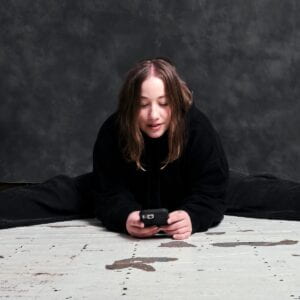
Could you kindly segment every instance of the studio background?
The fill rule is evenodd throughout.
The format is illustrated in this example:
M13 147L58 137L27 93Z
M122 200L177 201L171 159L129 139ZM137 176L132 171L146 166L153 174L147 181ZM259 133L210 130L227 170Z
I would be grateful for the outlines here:
M299 90L300 64L300 0L237 0L219 1L215 0L149 1L128 0L118 1L15 0L0 2L0 181L27 181L38 182L61 173L73 176L90 171L92 167L92 149L99 128L106 118L116 109L118 92L126 72L136 61L146 57L167 56L176 63L179 72L193 91L195 104L207 114L219 132L232 169L247 173L270 173L288 179L300 181L300 94Z

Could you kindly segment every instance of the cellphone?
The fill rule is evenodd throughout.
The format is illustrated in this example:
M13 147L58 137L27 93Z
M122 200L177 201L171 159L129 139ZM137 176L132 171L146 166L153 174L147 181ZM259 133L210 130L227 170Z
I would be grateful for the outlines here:
M168 215L169 214L168 210L164 208L159 208L161 209L151 209L141 210L140 213L140 217L141 221L145 224L145 227L154 226L160 226L167 225Z

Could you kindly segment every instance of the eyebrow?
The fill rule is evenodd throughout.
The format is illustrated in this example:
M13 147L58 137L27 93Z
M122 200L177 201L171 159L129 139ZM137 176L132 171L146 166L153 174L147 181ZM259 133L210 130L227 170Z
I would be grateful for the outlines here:
M150 99L148 97L144 96L140 96L140 99L143 99L141 100L146 99ZM160 96L156 99L161 99L166 97L166 95L161 95L163 96Z

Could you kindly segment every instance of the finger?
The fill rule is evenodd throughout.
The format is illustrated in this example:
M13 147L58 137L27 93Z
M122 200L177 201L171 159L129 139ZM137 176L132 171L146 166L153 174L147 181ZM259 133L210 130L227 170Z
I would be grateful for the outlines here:
M156 226L151 226L153 227L139 228L135 227L131 228L130 233L130 234L135 236L138 237L147 237L156 234L159 230L160 229Z
M179 221L184 220L186 216L182 211L175 211L171 213L170 212L169 217L167 223L170 224L175 223Z
M178 218L178 214L177 212L173 212L169 214L169 219L168 217L167 223L170 224L177 222L179 220Z
M175 234L171 237L176 240L181 240L189 238L191 236L191 232L189 231L190 232Z
M154 235L160 231L161 230L157 227L153 228L153 229L149 231L143 232L143 237L150 237Z
M154 236L158 231L159 230L155 230L155 231L146 232L140 233L138 233L134 236L141 238L145 238Z
M186 220L182 220L178 221L167 226L160 227L164 230L169 231L173 231L178 229L182 227L186 227L188 224L184 221Z
M190 232L191 231L189 226L185 226L175 230L166 230L165 232L170 235L179 234L184 234L182 233Z
M146 227L142 229L138 230L142 233L145 233L146 234L154 232L160 229L156 226L152 226L150 227Z
M130 223L131 226L139 228L144 228L145 227L144 223L139 220L132 220Z

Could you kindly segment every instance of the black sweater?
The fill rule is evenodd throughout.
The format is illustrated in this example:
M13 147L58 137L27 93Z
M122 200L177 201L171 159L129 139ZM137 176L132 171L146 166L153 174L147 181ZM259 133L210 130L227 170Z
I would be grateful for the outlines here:
M142 158L146 171L138 170L134 162L127 162L122 156L119 144L119 137L115 113L106 120L100 130L94 147L93 166L93 196L96 208L96 215L109 230L120 232L126 232L126 221L129 214L134 211L149 208L166 208L170 211L179 210L185 210L189 215L192 222L193 232L204 231L217 224L222 220L225 209L224 199L228 178L228 167L227 160L218 135L205 115L196 108L193 104L186 116L187 141L186 146L180 158L169 164L161 171L161 163L166 157L168 149L167 132L160 138L154 139L144 136L145 148Z

